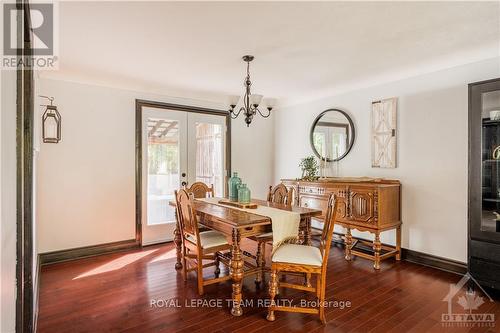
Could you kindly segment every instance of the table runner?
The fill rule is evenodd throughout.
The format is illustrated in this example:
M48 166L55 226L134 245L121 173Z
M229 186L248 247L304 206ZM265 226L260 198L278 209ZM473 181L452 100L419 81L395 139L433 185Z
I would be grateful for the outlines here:
M300 220L300 214L296 212L292 212L266 206L258 205L256 209L245 209L219 203L223 198L207 198L195 199L202 201L232 209L242 210L254 214L269 217L271 220L273 239L273 245L272 254L281 244L297 239L298 237Z

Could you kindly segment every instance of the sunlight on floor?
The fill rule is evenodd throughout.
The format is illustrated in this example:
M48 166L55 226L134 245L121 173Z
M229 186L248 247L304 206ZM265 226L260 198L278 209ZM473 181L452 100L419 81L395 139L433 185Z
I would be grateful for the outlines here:
M152 263L158 262L164 260L175 258L176 258L176 250L175 248L161 255L156 257L149 262Z
M79 275L72 280L75 280L81 278L95 275L112 271L123 268L125 266L143 258L144 257L149 255L158 250L153 248L153 250L145 251L137 253L133 253L122 256L109 262L91 270Z

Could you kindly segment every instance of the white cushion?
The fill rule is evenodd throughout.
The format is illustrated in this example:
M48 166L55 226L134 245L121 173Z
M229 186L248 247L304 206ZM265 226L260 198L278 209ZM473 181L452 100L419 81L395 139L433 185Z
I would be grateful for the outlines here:
M317 248L312 246L293 244L284 244L279 247L275 252L272 258L272 262L277 262L318 266L322 266L322 256L320 250Z
M217 231L211 230L207 231L204 231L199 233L202 248L209 248L218 246L228 244L226 237L221 233ZM196 238L190 235L186 238L191 242L196 243Z

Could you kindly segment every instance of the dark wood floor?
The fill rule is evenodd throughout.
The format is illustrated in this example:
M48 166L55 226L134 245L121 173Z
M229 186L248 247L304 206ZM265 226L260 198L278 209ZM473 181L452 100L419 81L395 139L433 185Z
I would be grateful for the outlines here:
M341 248L333 247L329 261L327 279L326 301L350 301L351 307L335 308L333 303L327 310L327 325L323 326L315 315L277 312L275 323L265 320L266 309L258 304L259 300L266 300L267 291L257 289L251 276L245 279L243 288L244 298L253 301L253 306L245 307L243 316L237 318L230 315L226 300L230 298L231 282L208 286L204 297L197 296L194 272L185 284L180 274L174 268L176 248L171 244L161 246L147 247L141 250L119 253L42 267L41 274L38 325L38 332L243 332L441 332L500 332L500 303L487 301L480 307L481 313L491 313L495 315L495 327L443 327L440 316L447 311L447 303L442 300L450 290L450 283L456 283L461 277L454 274L407 262L384 261L379 272L374 271L370 261L359 258L350 263L344 261ZM221 299L222 308L204 306L200 307L187 307L193 301ZM280 299L299 301L303 292L287 290L281 292ZM181 307L166 307L161 301L175 302ZM208 277L212 272L210 268L205 270ZM159 307L150 306L154 299ZM454 307L461 308L455 300Z

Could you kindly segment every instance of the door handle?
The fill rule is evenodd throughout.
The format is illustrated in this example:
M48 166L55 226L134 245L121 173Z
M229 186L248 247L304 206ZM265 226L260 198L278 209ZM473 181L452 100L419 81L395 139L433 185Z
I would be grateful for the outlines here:
M182 186L186 186L187 184L187 182L186 181L182 181L181 184Z
M186 177L186 173L183 172L181 175L182 177Z

